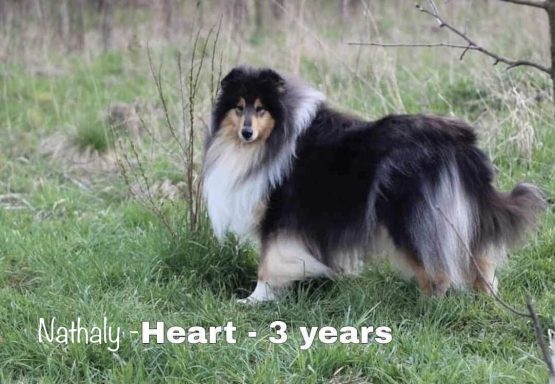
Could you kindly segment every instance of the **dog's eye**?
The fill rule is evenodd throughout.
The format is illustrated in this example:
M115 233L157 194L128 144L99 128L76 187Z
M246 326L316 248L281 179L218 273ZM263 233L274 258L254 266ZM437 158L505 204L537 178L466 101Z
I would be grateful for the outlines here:
M236 112L240 114L242 114L244 110L244 107L240 105L237 105L235 108Z
M265 111L265 108L261 106L257 106L256 109L256 113L260 114L261 113Z

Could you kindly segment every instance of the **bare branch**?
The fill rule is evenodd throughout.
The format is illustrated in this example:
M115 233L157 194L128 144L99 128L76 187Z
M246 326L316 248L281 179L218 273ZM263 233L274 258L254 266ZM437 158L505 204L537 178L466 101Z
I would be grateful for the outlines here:
M456 44L444 42L428 43L390 43L368 42L349 42L348 45L358 45L377 46L386 48L391 47L446 47L450 48L463 49L463 51L458 59L462 60L467 52L473 50L480 50L479 47L470 44L466 45L460 44ZM510 65L509 68L513 68Z
M437 22L440 27L443 27L443 20L439 17L439 13L438 9L433 0L428 0L428 3L430 7L432 10L431 14L435 17ZM419 7L418 3L417 5L417 9Z
M543 9L547 9L547 5L546 1L543 0L541 1L521 0L499 0L504 2L516 4L529 6Z
M524 60L516 60L501 56L485 48L480 45L466 34L448 23L441 17L433 0L428 0L431 10L425 8L418 4L416 4L416 8L422 12L431 16L437 20L440 27L445 28L454 33L468 43L468 47L466 51L471 50L478 51L494 59L494 66L500 62L508 65L508 70L520 66L527 66L532 67L549 74L551 73L551 68L532 61ZM464 57L464 51L460 58Z
M461 54L459 58L459 60L463 60L463 59L465 55L468 51L473 49L473 46L469 45L468 45Z
M364 45L386 47L445 47L467 49L473 49L467 45L454 44L450 43L441 42L433 43L389 43L367 42L348 42L348 45Z
M430 43L389 43L367 42L349 42L348 45L363 45L385 47L445 47L459 49L464 49L459 58L461 61L468 51L477 51L494 59L494 66L501 62L506 64L508 70L520 66L527 66L532 67L549 74L551 73L551 68L538 63L526 60L516 60L501 56L485 48L469 37L467 33L459 30L448 23L439 15L437 8L433 0L428 0L430 5L431 11L416 3L416 8L422 12L435 18L441 28L446 28L463 39L468 44L456 44L444 42ZM510 0L501 0L505 2Z

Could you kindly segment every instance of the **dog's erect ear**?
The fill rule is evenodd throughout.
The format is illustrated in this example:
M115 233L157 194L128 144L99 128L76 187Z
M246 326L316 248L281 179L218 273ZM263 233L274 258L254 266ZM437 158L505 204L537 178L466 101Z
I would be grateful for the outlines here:
M235 67L221 80L220 84L220 88L223 89L233 82L238 79L243 72L243 69L240 67Z
M259 77L261 81L266 82L270 84L275 87L278 91L279 92L283 92L285 88L285 83L286 83L283 77L275 71L271 69L265 69L260 72L260 73Z

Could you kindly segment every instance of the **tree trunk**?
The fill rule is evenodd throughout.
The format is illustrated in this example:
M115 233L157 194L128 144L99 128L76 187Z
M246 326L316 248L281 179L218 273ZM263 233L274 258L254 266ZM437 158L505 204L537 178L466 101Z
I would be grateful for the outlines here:
M266 3L265 1L261 0L255 0L255 5L254 3L255 9L255 20L256 32L259 33L261 32L263 25L264 14L264 10L263 8Z
M548 15L550 32L550 42L551 64L551 76L553 91L553 101L555 104L555 0L550 0L547 4L546 11Z
M174 34L173 27L173 23L174 19L173 15L175 11L176 5L174 0L163 0L162 5L162 14L164 22L164 33L166 40L170 40Z
M272 0L270 4L272 12L273 15L276 20L282 20L285 12L285 0Z
M69 25L70 35L69 37L70 41L70 50L83 50L85 43L84 19L83 12L84 4L84 0L79 0L75 1L69 2L68 6L70 7L69 12L69 17L70 21Z
M106 52L111 48L112 26L113 22L113 13L112 4L110 0L102 0L101 3L102 23L101 28L102 43L103 47L103 51Z
M243 24L245 20L246 16L246 4L244 0L234 0L233 3L232 9L234 28L237 32L243 29Z
M67 44L66 39L69 34L69 10L68 12L69 5L69 0L62 0L57 8L58 4L52 3L52 7L57 11L56 23L56 27L57 34L61 42Z
M8 0L0 0L0 27L2 31L6 31L7 17L6 11L7 13L6 1Z
M341 0L339 3L339 7L341 18L342 23L346 23L348 20L350 15L349 14L349 5L350 1L348 0Z
M198 18L199 28L202 29L204 25L204 4L201 0L197 0L196 3L196 13Z

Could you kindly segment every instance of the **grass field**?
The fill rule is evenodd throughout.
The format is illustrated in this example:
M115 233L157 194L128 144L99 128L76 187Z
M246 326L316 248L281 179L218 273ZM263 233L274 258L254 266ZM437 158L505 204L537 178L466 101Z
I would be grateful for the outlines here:
M489 297L457 291L440 300L421 297L414 282L404 282L388 265L373 263L360 277L298 284L289 297L275 303L246 307L236 303L236 297L246 297L256 280L257 251L230 238L222 246L213 238L207 218L201 216L198 231L188 232L183 160L179 144L168 128L162 105L148 62L147 41L157 75L159 66L170 117L178 132L188 130L188 99L183 116L175 53L182 53L185 85L189 66L201 68L200 55L193 55L193 38L199 26L190 26L169 41L143 27L132 40L118 39L109 53L94 48L68 53L56 44L28 45L14 34L2 36L0 70L0 383L146 382L341 383L546 383L548 374L529 320L510 314ZM448 33L435 29L434 21L419 13L406 1L365 5L347 24L340 24L333 7L306 5L303 18L288 14L279 25L269 24L258 31L248 25L233 29L224 17L216 48L212 51L215 33L208 30L219 21L216 12L205 12L198 48L209 42L195 99L194 126L198 149L210 114L211 79L219 77L219 61L224 72L239 62L292 70L323 91L336 107L373 119L392 112L422 112L456 116L476 124L481 144L496 164L500 189L509 190L518 180L534 181L552 197L555 190L555 125L550 79L532 69L507 70L472 52L459 62L460 51L410 48L389 49L349 46L347 41L453 41ZM547 24L538 11L493 1L486 2L440 2L445 15L458 24L469 20L470 31L485 44L509 56L547 61ZM526 293L533 297L544 328L555 327L555 213L552 203L537 232L522 248L511 252L507 265L499 273L502 298L523 311ZM232 321L237 328L237 343L229 344L222 340L212 345L142 344L137 332L142 321L164 321L166 325L214 327ZM104 317L123 332L119 349L114 353L105 345L39 343L37 334L40 317L66 325L79 317L84 325L101 325ZM301 350L300 326L390 326L394 339L388 344L323 344L317 340L309 350ZM137 132L134 138L110 130L107 117L117 104L124 107L123 129L144 124L148 132ZM269 325L274 320L284 321L289 329L287 342L273 345ZM136 11L142 25L156 24L149 11ZM257 338L247 338L247 331L257 331ZM198 169L198 150L194 166Z

